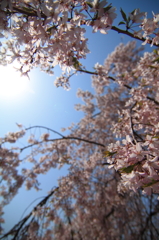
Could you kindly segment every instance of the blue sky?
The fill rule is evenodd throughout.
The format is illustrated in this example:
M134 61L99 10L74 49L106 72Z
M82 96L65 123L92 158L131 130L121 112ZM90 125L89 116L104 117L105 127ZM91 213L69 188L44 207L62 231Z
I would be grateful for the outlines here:
M29 89L23 94L15 98L10 97L6 98L0 96L0 110L1 114L0 121L0 136L5 136L3 135L10 131L16 131L17 129L16 123L21 123L26 127L37 125L46 126L58 131L63 127L67 127L73 122L78 122L83 115L81 112L76 112L73 105L82 101L75 96L78 88L85 90L93 91L91 84L91 79L90 75L80 74L71 78L71 91L66 91L62 88L56 88L53 83L56 77L60 75L60 69L56 67L54 76L49 76L37 69L34 69L30 74ZM58 171L51 171L42 178L42 186L43 191L40 192L32 191L27 192L21 189L18 196L16 196L10 205L5 208L6 212L5 216L6 222L6 230L8 230L19 220L24 211L29 205L33 201L37 198L46 195L50 188L57 185L57 177L66 173L66 169ZM110 31L106 36L99 33L92 33L92 31L89 27L87 30L86 37L89 38L88 47L91 51L86 60L83 62L88 70L91 70L96 62L103 63L108 54L112 52L117 45L121 42L125 43L132 39L112 31ZM123 19L119 16L120 6L127 14L136 8L140 8L141 11L149 11L149 17L152 17L151 10L155 13L159 13L159 4L157 0L132 0L134 1L126 0L113 0L108 2L117 7L118 18L115 21L115 25ZM1 79L6 80L6 74L1 75ZM32 207L40 201L40 198L28 210L28 211L32 209ZM151 51L153 49L148 46L146 46L147 51Z

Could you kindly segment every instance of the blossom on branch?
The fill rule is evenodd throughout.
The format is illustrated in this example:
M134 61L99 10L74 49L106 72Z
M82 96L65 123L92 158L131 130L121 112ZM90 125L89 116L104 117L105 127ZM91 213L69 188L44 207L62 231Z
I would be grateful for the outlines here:
M46 174L52 169L66 167L68 172L58 180L58 187L54 188L18 223L7 233L1 236L0 240L11 236L15 239L60 239L78 239L108 239L112 240L125 239L159 239L159 233L157 228L159 221L159 211L157 198L159 193L159 100L158 82L159 76L159 51L144 52L141 46L137 48L135 42L130 42L125 45L120 43L112 53L108 55L103 65L96 63L93 71L89 71L80 62L89 52L87 45L88 40L85 36L87 25L92 27L94 32L106 33L111 29L147 43L158 46L158 14L153 14L153 19L148 19L146 14L136 9L128 15L121 9L121 14L123 21L119 23L125 25L126 30L120 29L112 25L116 17L115 8L106 1L96 0L92 1L78 0L54 1L50 0L44 1L27 0L17 1L8 0L0 2L0 30L2 39L8 32L9 36L6 42L2 41L2 46L0 50L0 64L8 64L18 60L20 74L27 75L32 68L40 66L42 71L53 74L53 68L59 64L63 72L54 82L57 87L63 86L67 91L70 87L69 78L78 73L91 75L94 93L78 89L77 96L82 98L83 103L75 105L76 110L84 112L84 117L77 123L62 130L69 132L65 135L50 128L42 126L33 126L26 128L20 124L16 125L21 129L16 132L10 132L0 139L0 194L2 200L0 206L0 223L3 223L3 208L17 195L20 188L24 185L27 190L35 189L40 191L40 174ZM133 28L136 23L140 25L135 32ZM19 139L23 143L19 145Z

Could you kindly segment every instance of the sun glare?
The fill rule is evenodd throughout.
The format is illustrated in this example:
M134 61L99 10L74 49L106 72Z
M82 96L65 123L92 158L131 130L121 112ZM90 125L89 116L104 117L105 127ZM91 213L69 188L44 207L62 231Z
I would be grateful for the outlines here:
M8 66L6 67L0 66L0 98L4 98L11 99L23 96L26 92L30 92L30 82L28 78L26 77L22 77L20 76L20 72L17 72L12 66Z

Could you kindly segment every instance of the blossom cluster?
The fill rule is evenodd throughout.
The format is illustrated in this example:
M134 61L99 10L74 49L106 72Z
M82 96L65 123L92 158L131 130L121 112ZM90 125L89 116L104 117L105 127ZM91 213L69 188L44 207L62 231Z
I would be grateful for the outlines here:
M0 37L7 38L8 34L8 40L1 42L0 59L0 63L4 65L10 63L15 62L22 75L28 75L29 71L34 67L40 67L42 71L53 74L53 69L57 64L60 65L63 71L68 70L75 69L75 63L81 59L86 57L86 54L90 52L87 47L87 40L84 35L86 30L82 25L87 26L85 25L93 26L94 31L100 30L103 31L111 27L113 20L116 16L115 9L110 6L106 8L107 2L105 0L100 3L98 1L88 2L84 0L72 1L69 0L65 1L55 1L49 0L42 3L39 1L16 1L10 0L8 1L1 1L0 8L0 33ZM61 85L59 81L56 86Z
M129 55L127 50L127 59L124 55L124 50L126 50L129 44L125 46L120 45L120 50L118 47L115 52L108 57L108 61L106 60L105 65L108 66L110 57L113 60L114 66L112 73L116 75L114 79L121 87L123 92L123 87L128 90L128 95L123 96L124 106L120 109L118 109L118 121L112 125L112 130L118 142L109 144L106 151L106 157L109 163L113 165L121 174L123 187L134 190L135 191L140 188L145 192L149 194L153 193L159 193L159 177L158 172L159 168L158 149L159 145L158 138L159 127L158 96L156 86L158 86L158 64L156 61L156 57L158 56L158 52L154 53L145 53L144 56L139 59L134 60L132 48L131 56L132 60L129 59ZM118 56L120 51L123 67L121 67L119 62L114 58ZM130 63L130 69L127 64L128 60Z
M124 233L125 239L139 239L140 235L147 237L153 231L154 236L158 237L157 232L152 228L147 226L147 220L153 215L153 222L158 224L158 201L154 194L159 192L159 122L158 93L156 87L158 83L158 67L157 63L158 51L151 53L146 53L141 57L142 48L136 48L135 42L131 42L126 45L121 44L108 56L103 65L96 64L94 74L92 71L92 78L95 94L79 89L76 95L84 100L84 105L76 105L76 109L84 111L85 115L77 125L73 123L68 129L71 133L64 135L46 127L35 126L26 129L20 124L16 125L21 129L15 133L11 132L1 139L0 153L1 157L1 181L0 192L3 199L0 206L1 212L0 222L3 223L3 207L9 203L23 184L28 191L33 188L40 190L39 174L45 174L52 169L67 166L68 174L60 179L58 187L50 191L46 197L32 211L27 217L28 225L25 224L26 217L4 236L18 234L19 239L39 238L41 229L45 229L40 236L44 239L66 239L72 236L76 239L89 239L97 236L105 240L105 233L111 239L119 239ZM27 131L30 135L23 148L18 147L18 139L22 138L26 141ZM41 135L30 134L31 129L38 128L44 131ZM150 208L147 212L149 198L145 196L140 197L140 190L151 196ZM30 154L24 155L27 148ZM130 223L134 227L129 231ZM138 195L132 193L138 191ZM7 145L12 144L10 149ZM143 225L140 224L141 218Z
M152 40L152 41L151 45L156 44L158 45L159 43L159 14L154 14L153 12L153 18L147 18L147 14L146 12L140 13L139 10L136 10L130 17L133 22L136 23L140 23L141 25L142 30L139 30L136 34L140 36L141 36L141 32L144 32L142 36L147 39L145 41L143 44L149 43L150 40ZM144 17L142 20L139 18L143 17L144 15Z
M105 239L105 235L110 239L140 239L141 234L144 239L151 239L152 234L156 240L159 236L155 227L159 222L158 214L159 212L155 194L159 194L159 93L158 89L159 69L159 50L149 53L145 53L141 56L142 47L136 48L135 42L120 45L108 56L103 65L96 63L94 72L87 71L80 63L80 59L85 58L89 51L87 47L87 40L84 35L86 30L83 26L91 26L94 33L98 30L103 33L112 28L113 21L116 16L114 8L104 0L87 1L83 0L65 1L8 0L0 2L0 37L5 38L9 37L6 42L2 41L0 53L0 64L7 64L16 60L19 64L19 69L22 74L27 74L34 67L40 66L43 71L53 75L53 69L58 63L64 71L63 75L55 80L55 85L69 89L69 79L73 74L67 75L65 71L69 72L73 69L75 73L79 72L92 74L92 83L95 93L79 89L77 95L85 102L75 106L76 110L84 111L84 116L77 124L73 124L65 130L69 130L69 134L65 135L43 126L35 126L25 129L21 124L16 125L21 129L16 132L10 132L0 139L0 173L1 177L0 194L2 199L0 207L0 214L3 215L3 207L10 202L24 184L27 190L34 188L40 190L39 174L47 174L50 169L67 167L68 175L59 179L59 186L54 189L34 208L32 212L10 231L5 237L13 235L19 239L50 239ZM136 10L130 13L128 19L122 9L121 12L127 29L125 35L134 23L139 23L141 29L132 35L158 46L158 26L159 18L158 14L153 14L153 19L148 19L146 14ZM33 135L30 130L38 127L43 131L41 135ZM24 145L20 148L18 141L21 137L24 141ZM141 192L146 193L144 197L140 197ZM0 223L4 221L1 216ZM24 156L26 149L28 153ZM137 191L139 196L135 195ZM151 224L147 223L151 220Z
M80 69L80 62L89 52L87 45L88 40L84 35L88 26L92 27L94 33L98 31L105 34L110 29L120 32L124 32L118 28L113 27L113 22L117 15L115 12L116 8L114 7L105 0L99 1L100 0L88 1L83 0L73 1L58 1L48 0L43 2L39 1L31 1L27 0L19 1L10 0L6 1L2 0L0 4L0 36L2 40L0 44L0 64L5 65L13 63L17 69L21 72L21 75L29 76L29 71L35 67L40 67L41 70L52 75L56 65L59 65L64 73ZM136 9L129 14L128 18L122 9L122 15L124 22L120 22L119 24L126 24L126 29L125 34L142 39L143 44L150 43L153 45L159 45L158 26L159 28L159 14L154 14L152 19L147 18L147 14ZM69 90L69 78L63 75L55 80L55 84L57 87L61 86ZM136 27L136 23L140 25ZM126 31L130 29L130 33ZM134 31L134 26L137 30Z

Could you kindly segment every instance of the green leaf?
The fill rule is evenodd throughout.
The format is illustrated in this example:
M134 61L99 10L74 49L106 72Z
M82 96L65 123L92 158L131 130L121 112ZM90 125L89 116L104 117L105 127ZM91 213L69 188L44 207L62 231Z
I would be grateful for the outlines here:
M91 9L93 7L91 3L90 2L86 2L86 3Z
M73 65L76 70L78 70L80 68L81 64L77 59L76 57L73 57L72 60L74 64Z
M121 22L120 21L118 25L121 25L126 23L122 21Z
M158 180L151 179L153 180L147 184L145 184L141 187L145 188L151 186L156 183L159 182Z
M125 13L122 9L121 7L120 11L125 22L127 22L127 18Z
M104 13L108 11L112 8L112 4L109 4L108 6L104 8Z
M34 12L31 8L23 7L21 8L28 13L34 13Z
M130 165L130 166L119 169L120 172L123 173L131 173L136 165L138 164L136 163L132 165Z
M134 14L134 13L136 9L135 9L130 13L133 14Z
M157 56L158 54L158 50L154 49L153 51Z
M149 65L148 67L155 69L158 69L158 67L156 66Z
M159 139L159 135L157 135L151 138Z
M104 157L107 157L112 156L118 152L114 152L104 151Z
M156 59L151 62L155 63L153 62L158 62L159 64L159 57L156 58Z
M141 101L136 103L141 107L143 104L143 102Z

